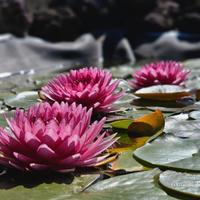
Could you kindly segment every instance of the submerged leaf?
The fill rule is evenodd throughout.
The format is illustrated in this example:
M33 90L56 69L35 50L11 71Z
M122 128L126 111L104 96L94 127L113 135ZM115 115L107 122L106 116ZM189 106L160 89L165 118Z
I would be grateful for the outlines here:
M130 151L122 152L119 156L119 158L110 164L110 169L115 170L124 170L128 172L142 171L145 170L144 166L139 163L134 159L132 154L132 150L128 150Z

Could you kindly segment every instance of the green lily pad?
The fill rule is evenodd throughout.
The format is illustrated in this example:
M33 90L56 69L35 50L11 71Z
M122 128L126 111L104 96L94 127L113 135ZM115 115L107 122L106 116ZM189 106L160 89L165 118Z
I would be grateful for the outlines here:
M126 129L124 130L128 129L129 125L133 123L133 120L131 119L123 119L121 120L112 122L111 125L113 128L118 129Z
M197 119L200 120L200 111L193 111L189 113L189 117L193 119Z
M142 163L147 165L167 168L171 168L178 169L182 170L183 168L189 170L196 170L189 167L192 167L190 166L186 166L182 167L174 165L173 163L178 161L180 162L184 159L188 158L192 158L195 153L196 155L199 151L199 140L182 139L171 135L165 135L150 143L148 143L142 147L134 151L134 155L137 160ZM200 165L198 165L199 167L197 167L199 172L200 169Z
M8 106L15 108L16 107L24 108L28 108L30 106L34 104L38 101L38 93L34 91L26 91L22 92L14 96L8 97L4 99L4 103Z
M177 199L168 195L162 190L156 182L155 179L157 175L161 172L157 169L149 171L136 173L119 176L102 181L99 182L92 186L84 192L80 194L74 196L69 199L72 200L77 200L79 199L86 200L90 199L95 200L123 200L172 200Z
M182 114L177 116L179 116L179 118L175 116L170 117L166 120L165 127L164 131L170 133L174 134L175 136L183 138L198 139L200 138L200 120L187 120L188 116L187 114ZM182 119L181 117L182 115Z
M172 171L166 171L162 173L161 172L159 179L160 182L163 187L170 191L175 192L182 193L182 194L187 196L188 197L187 199L191 198L192 197L196 199L200 199L200 174L194 174L184 173Z

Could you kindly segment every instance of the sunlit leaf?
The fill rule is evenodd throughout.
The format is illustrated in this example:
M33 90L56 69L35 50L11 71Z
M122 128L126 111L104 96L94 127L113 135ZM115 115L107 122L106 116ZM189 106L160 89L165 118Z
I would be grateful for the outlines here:
M128 129L129 125L134 121L131 119L123 119L121 120L112 122L111 125L113 128L120 129Z
M188 139L183 139L167 134L150 143L148 143L144 146L134 151L134 156L138 159L136 160L146 165L155 166L159 166L157 167L179 170L198 171L200 171L200 161L199 157L200 145L200 141L195 139L194 140Z
M179 86L171 85L154 85L156 86L152 86L144 88L138 90L133 94L141 98L146 99L154 100L165 101L175 101L178 99L183 98L181 97L191 96L191 95L190 91L183 88Z
M14 107L27 108L32 105L36 103L37 102L39 97L38 98L38 93L35 91L26 91L22 92L17 94L17 95L5 98L4 100L5 104L11 107Z
M131 138L135 141L138 142L139 140L142 141L143 144L151 137L155 135L157 136L157 135L161 134L164 128L165 120L164 122L164 117L161 111L160 110L156 110L155 112L145 115L133 121L133 122L128 128L128 133Z
M193 119L198 119L199 121L200 117L200 111L193 111L189 113L189 117Z
M123 152L129 150L134 150L144 145L149 139L153 139L163 132L164 125L164 117L162 113L158 110L152 113L148 114L147 114L139 118L134 120L135 119L122 120L111 123L111 124L114 129L118 134L117 136L121 137L118 139L119 145L117 148L114 148L110 151L118 153Z
M80 194L75 195L69 199L72 200L80 200L78 199L85 200L91 199L94 200L103 200L107 199L112 200L151 200L173 200L177 199L172 197L162 190L156 182L156 178L160 172L160 171L156 169L156 170L147 171L143 172L129 174L121 176L114 177L97 183L84 192ZM63 200L65 199L63 196Z

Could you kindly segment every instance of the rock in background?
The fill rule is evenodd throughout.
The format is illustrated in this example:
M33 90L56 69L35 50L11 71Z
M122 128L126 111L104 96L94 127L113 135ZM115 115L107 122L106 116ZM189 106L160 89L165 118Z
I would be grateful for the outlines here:
M22 37L28 35L40 38L50 42L73 41L85 33L91 33L95 39L104 38L101 42L102 44L102 53L104 60L110 64L111 59L118 63L130 62L134 63L135 59L133 51L135 51L137 58L170 59L181 59L186 58L183 56L195 57L199 56L199 43L196 47L196 43L200 41L200 1L198 0L115 0L0 0L0 33L11 33L18 37ZM165 39L167 46L166 50L163 47L163 34L172 30L177 30L177 34L173 36L174 43ZM185 45L182 40L193 44ZM165 55L166 51L170 54Z
M91 32L97 36L99 34L108 30L114 30L123 32L126 37L133 43L142 33L149 32L161 32L176 29L186 32L195 33L200 33L200 2L197 0L144 0L25 0L0 0L0 32L5 33L9 32L19 36L23 36L28 31L29 34L35 36L51 41L62 41L73 40L82 34L87 32Z

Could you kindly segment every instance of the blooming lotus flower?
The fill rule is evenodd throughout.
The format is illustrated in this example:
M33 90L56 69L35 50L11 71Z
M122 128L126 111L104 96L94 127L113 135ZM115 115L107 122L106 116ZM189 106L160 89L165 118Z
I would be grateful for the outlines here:
M183 65L181 63L173 61L162 61L160 62L148 64L144 66L132 75L134 79L130 81L130 85L135 89L137 89L154 85L181 85L187 79L189 72L188 70L183 69Z
M111 104L122 96L123 92L114 93L115 90L119 83L119 81L115 81L111 83L112 76L110 72L97 68L83 68L78 70L72 70L67 74L63 74L58 76L54 79L49 82L46 86L42 87L41 93L47 100L54 101L63 102L61 101L67 102L70 104L74 102L81 104L89 108L93 108L94 111L106 112L110 110Z
M90 125L90 120L92 112L92 109L88 110L82 107L82 105L76 106L76 104L69 105L64 103L58 104L57 102L52 105L46 102L34 105L26 111L16 110L13 118L7 119L8 128L0 128L0 164L9 167L13 167L25 171L38 170L42 170L46 169L63 172L81 167L88 167L93 166L105 159L101 154L117 140L113 135L106 136L108 132L101 133L105 120L105 118L98 122L96 121Z

